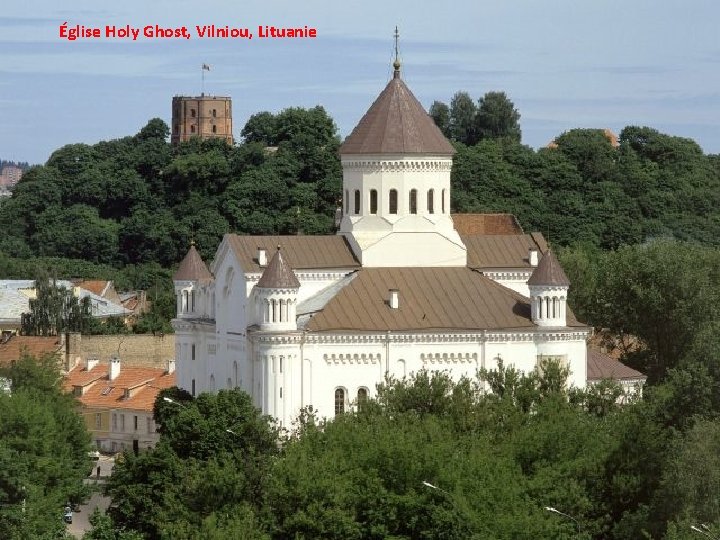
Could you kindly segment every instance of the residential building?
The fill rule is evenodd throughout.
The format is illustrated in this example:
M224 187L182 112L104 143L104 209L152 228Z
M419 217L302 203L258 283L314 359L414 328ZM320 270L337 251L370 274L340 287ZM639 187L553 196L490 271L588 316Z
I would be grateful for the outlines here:
M153 447L160 438L153 416L153 407L158 394L163 389L175 386L174 360L169 360L166 369L139 367L124 367L118 357L111 358L109 362L101 363L96 358L88 357L84 363L73 368L67 375L64 381L65 388L76 396L79 404L79 410L98 450L112 453L127 450L137 451Z

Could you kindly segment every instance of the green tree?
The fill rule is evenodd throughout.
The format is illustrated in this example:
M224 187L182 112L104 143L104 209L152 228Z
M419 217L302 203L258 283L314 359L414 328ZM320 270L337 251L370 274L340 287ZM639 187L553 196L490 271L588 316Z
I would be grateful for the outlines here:
M79 502L89 495L83 481L91 467L87 453L90 447L90 439L80 416L76 414L74 399L63 392L60 382L62 378L56 357L51 356L37 358L23 355L9 366L0 367L0 377L12 380L12 394L0 393L0 537L10 540L23 540L29 538L62 538L66 527L62 520L63 507L67 501Z
M512 101L506 96L505 92L488 92L479 100L479 104L475 118L475 130L479 139L490 138L507 138L520 142L521 138L521 131L519 123L520 118L520 114L515 107Z
M447 104L440 101L435 101L430 105L429 114L433 119L433 120L438 127L447 138L451 138L450 125L450 109Z
M475 128L475 117L477 112L477 108L473 100L467 92L460 91L453 95L450 104L450 121L449 128L453 139L467 145L471 145L477 143L477 136Z
M89 327L92 316L89 296L79 300L71 290L58 286L54 279L50 280L47 276L41 273L35 281L36 298L29 300L30 313L22 313L21 319L22 333L28 335L52 336L68 332L82 332Z

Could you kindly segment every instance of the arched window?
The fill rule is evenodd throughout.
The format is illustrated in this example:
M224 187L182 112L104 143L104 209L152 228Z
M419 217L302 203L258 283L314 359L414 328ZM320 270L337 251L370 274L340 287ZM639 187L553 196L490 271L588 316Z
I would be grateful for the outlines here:
M361 387L360 387L357 392L357 401L358 409L361 410L367 401L368 396L368 392L367 388Z
M342 388L337 388L334 395L335 407L335 415L341 414L345 412L345 390Z
M378 206L378 195L377 190L371 188L370 193L370 214L377 214Z
M354 194L354 214L357 214L356 215L360 213L360 191L355 189Z
M280 307L280 311L279 318L280 322L285 322L286 320L287 309L286 302L283 298L279 301Z
M233 364L233 368L235 384L236 388L238 385L238 365L237 361L234 361Z
M546 297L545 299L546 309L546 318L550 318L551 316L551 306L550 297Z
M212 131L213 133L217 133L217 126L215 125L212 126Z
M192 379L191 384L191 395L194 397L196 393L196 384L195 379Z
M391 189L389 193L389 214L398 214L398 195L397 190Z
M191 125L191 133L195 133L195 126L193 125Z
M227 389L231 389L233 388L232 381L230 377L228 377L227 380Z
M553 317L559 317L559 310L558 299L557 297L553 297L553 310L552 308L553 313Z
M430 189L427 194L427 210L429 214L434 214L434 190Z
M409 210L410 214L417 214L417 190L415 189L411 189L409 195Z
M445 213L445 195L446 191L447 190L443 189L441 195L441 210L444 215Z
M272 321L269 321L274 323L278 321L277 306L277 302L275 299L271 300L271 311L272 309L271 316L271 320Z
M211 374L210 379L210 391L212 391L214 392L216 388L215 385L215 379L214 374Z
M347 190L345 190L345 214L349 214L350 212L350 204L349 191Z
M195 311L195 290L191 291L191 306L190 311L194 313Z
M182 300L182 312L185 313L188 311L188 291L186 290L182 292L183 297Z
M543 318L543 298L541 297L540 296L537 300L539 309L538 310L538 318L541 319Z

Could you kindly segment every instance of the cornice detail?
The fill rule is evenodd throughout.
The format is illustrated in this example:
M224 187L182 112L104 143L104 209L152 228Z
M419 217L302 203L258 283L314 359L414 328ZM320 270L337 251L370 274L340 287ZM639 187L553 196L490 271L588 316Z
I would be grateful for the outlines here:
M430 172L450 172L452 167L452 160L413 160L409 161L401 160L374 160L370 161L354 160L352 161L343 161L342 164L343 171L368 173L385 172L415 172L419 173Z

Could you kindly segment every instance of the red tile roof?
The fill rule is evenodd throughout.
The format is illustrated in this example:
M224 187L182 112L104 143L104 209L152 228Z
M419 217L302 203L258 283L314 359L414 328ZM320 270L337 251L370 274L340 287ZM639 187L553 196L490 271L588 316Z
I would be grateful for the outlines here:
M56 336L49 337L12 335L9 340L4 343L0 343L0 364L6 364L18 360L23 352L36 357L46 354L52 354L61 352L62 348L60 337Z
M77 283L77 286L87 290L99 296L103 296L103 294L108 286L110 282L106 280L85 280Z
M76 398L86 407L91 408L113 409L118 408L151 412L156 398L160 390L176 385L176 373L168 374L164 369L139 367L121 367L119 375L111 382L108 376L109 366L105 364L98 364L89 372L83 367L77 367L68 373L64 382L65 389L71 391L76 386L86 386L83 395ZM127 389L129 397L125 398Z

